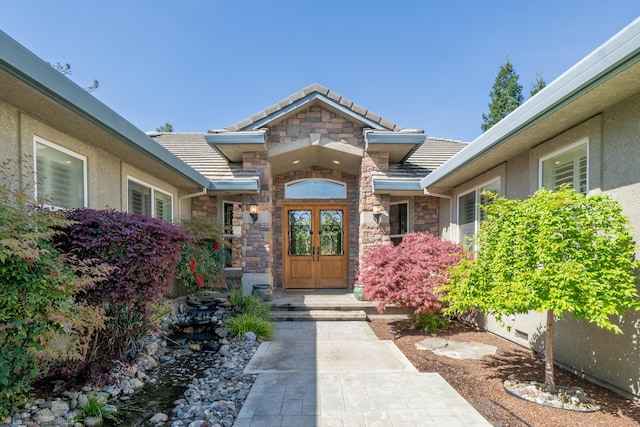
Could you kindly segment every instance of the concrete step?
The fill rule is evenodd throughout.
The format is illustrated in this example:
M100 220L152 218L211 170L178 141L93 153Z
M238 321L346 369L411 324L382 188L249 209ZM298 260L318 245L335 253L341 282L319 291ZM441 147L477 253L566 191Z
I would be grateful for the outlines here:
M298 311L322 310L348 312L349 311L363 311L369 315L377 315L378 313L373 303L357 301L358 302L341 302L337 303L318 301L292 302L284 302L274 301L270 303L271 311L287 311L291 312ZM404 315L412 313L414 309L392 305L387 305L385 312L386 315Z
M275 321L367 321L367 313L363 310L340 310L324 309L292 310L284 310L272 309L272 313Z

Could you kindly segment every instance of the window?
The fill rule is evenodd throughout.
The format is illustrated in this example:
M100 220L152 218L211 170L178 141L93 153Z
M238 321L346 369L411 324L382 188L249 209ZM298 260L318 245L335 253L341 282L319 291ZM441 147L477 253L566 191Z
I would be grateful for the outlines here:
M496 181L478 188L471 192L464 194L458 198L458 242L464 244L468 244L471 237L473 237L477 232L481 221L485 219L485 215L480 206L485 206L489 203L489 199L483 193L486 191L490 191L499 195L500 187L500 181Z
M128 213L140 214L164 220L168 222L172 222L172 196L144 183L128 179Z
M573 186L574 190L583 194L587 194L588 172L587 162L588 146L587 142L581 142L541 159L540 164L540 186L554 191L566 184Z
M322 179L306 179L285 184L285 198L291 198L295 199L306 198L333 199L342 199L346 198L346 185L343 183Z
M223 202L223 234L225 243L224 247L225 253L225 267L233 267L233 259L234 249L239 245L240 241L238 237L241 233L240 226L239 228L237 217L240 212L240 204L236 202ZM234 219L236 220L234 224Z
M34 138L34 147L36 192L36 199L47 205L59 208L81 208L86 206L86 157L83 156L39 138Z
M390 231L390 238L394 245L398 245L402 240L403 235L408 232L408 202L390 203L389 215Z

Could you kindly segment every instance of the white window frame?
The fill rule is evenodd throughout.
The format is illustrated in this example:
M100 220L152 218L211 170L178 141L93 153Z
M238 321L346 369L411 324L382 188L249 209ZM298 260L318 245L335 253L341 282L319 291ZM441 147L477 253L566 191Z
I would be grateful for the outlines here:
M285 184L285 199L347 199L347 187L346 183L340 181L322 178L306 178L289 182ZM331 197L309 196L293 197L288 194L288 188L293 185L303 183L305 182L325 182L338 185L342 188L343 192L341 197Z
M566 146L540 158L538 164L538 188L541 189L543 188L543 163L546 161L559 156L569 151L579 147L583 145L586 147L586 175L585 194L588 194L589 190L589 143L588 138L584 138L572 144Z
M174 198L172 193L155 186L144 181L131 176L127 176L127 190L126 194L127 206L127 212L131 213L129 205L129 183L130 181L142 186L149 188L151 191L151 202L150 217L165 220L162 218L157 218L155 210L155 192L158 192L169 197L171 201L171 220L167 222L172 222L174 218Z
M37 150L37 144L43 145L67 155L76 158L82 162L83 188L83 196L82 208L86 208L88 199L87 170L87 157L63 147L59 145L34 135L33 140L33 154L34 186L34 198L37 202L39 197L38 192L38 185ZM58 206L45 203L44 206L49 208L58 209L71 209L68 207Z
M474 227L473 236L478 232L480 223L480 213L481 209L479 205L482 192L491 186L497 184L499 189L497 195L501 195L502 186L500 177L486 182L458 195L457 197L456 212L456 225L457 231L456 242L462 244L467 244L463 241L460 210L461 204L460 202L462 198L470 194L474 194Z

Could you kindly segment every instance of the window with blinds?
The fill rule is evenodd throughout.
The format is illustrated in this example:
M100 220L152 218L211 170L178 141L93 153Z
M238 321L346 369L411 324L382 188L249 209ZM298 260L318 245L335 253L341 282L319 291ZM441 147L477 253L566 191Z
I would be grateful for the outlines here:
M500 181L496 181L487 185L479 187L472 191L463 195L458 198L458 242L464 244L469 244L471 239L477 232L482 221L487 217L482 207L489 204L492 200L484 193L487 191L497 194L500 192Z
M555 153L548 157L541 160L541 187L547 188L555 191L564 185L570 185L576 191L586 195L588 188L588 152L587 143L582 143L568 149Z
M128 212L134 214L139 214L152 217L163 220L168 222L172 222L172 196L145 184L132 180L128 180Z
M36 185L36 199L40 203L58 208L80 208L85 207L86 171L86 158L49 142L38 138L34 142Z

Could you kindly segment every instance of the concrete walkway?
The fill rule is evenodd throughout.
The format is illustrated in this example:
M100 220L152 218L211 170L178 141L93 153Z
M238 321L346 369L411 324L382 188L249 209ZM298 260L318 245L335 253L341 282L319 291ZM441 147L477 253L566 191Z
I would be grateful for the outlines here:
M235 423L235 427L271 427L386 426L400 427L419 426L487 426L491 425L437 373L419 373L392 341L379 341L365 321L319 322L275 322L276 334L273 341L263 342L244 371L259 374Z

